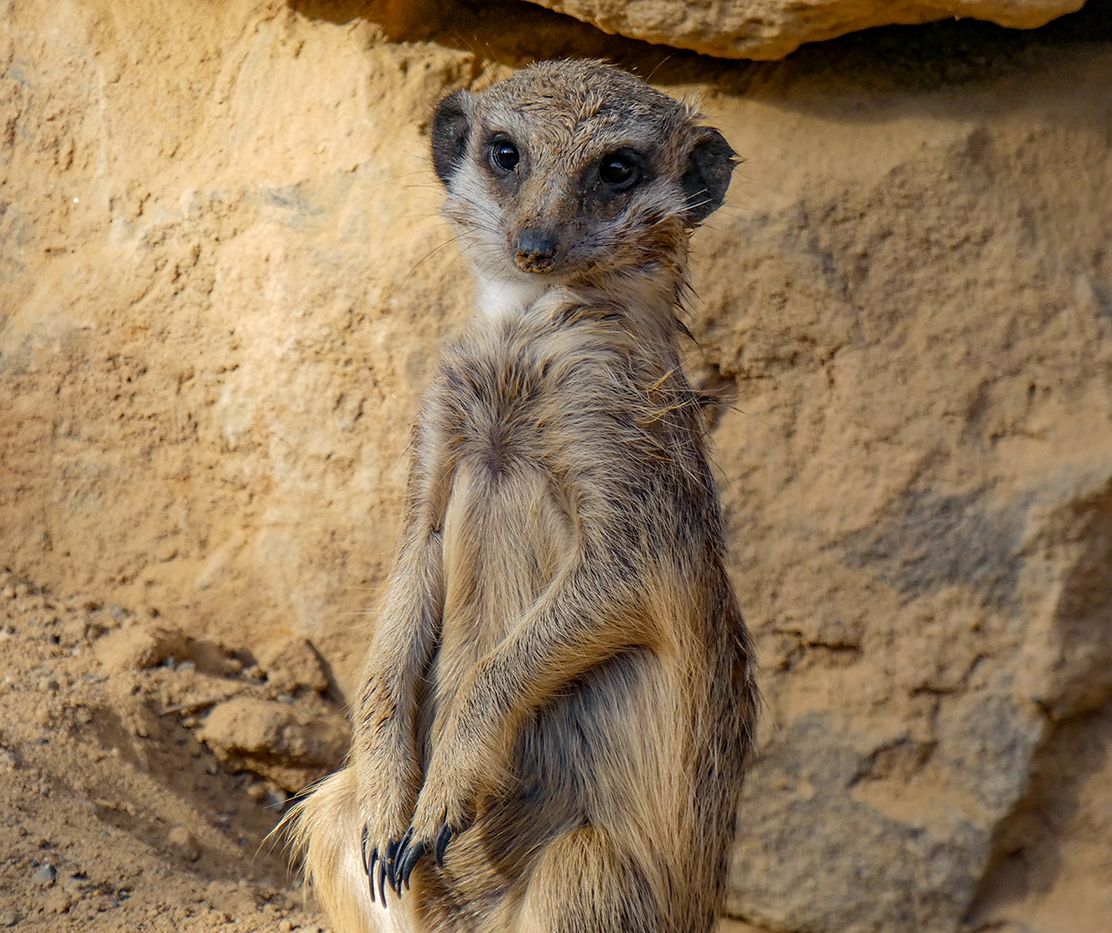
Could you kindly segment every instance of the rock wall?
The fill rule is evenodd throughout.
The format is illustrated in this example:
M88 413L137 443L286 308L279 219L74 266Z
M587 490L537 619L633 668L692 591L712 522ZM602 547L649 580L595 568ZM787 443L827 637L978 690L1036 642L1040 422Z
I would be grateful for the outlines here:
M1041 27L1057 16L1078 11L1085 0L902 0L882 3L853 0L754 0L742 3L725 0L531 0L539 4L593 24L607 32L722 57L773 60L782 58L803 44L837 37L857 30L893 24L916 24L951 18L971 17L1013 28Z
M436 213L438 190L427 160L426 118L437 97L453 87L486 85L535 55L608 55L674 93L694 95L744 158L728 203L696 237L693 373L723 397L714 425L715 457L734 539L733 572L760 649L766 705L759 762L746 789L728 907L747 922L774 931L1100 930L1112 922L1112 260L1112 18L1099 4L1032 34L965 23L880 31L808 48L777 65L724 63L617 39L529 4L444 4L413 13L399 4L235 1L219 4L9 1L0 10L0 565L66 594L81 589L204 637L262 652L272 642L309 638L347 688L397 535L408 425L439 345L469 314L469 276Z

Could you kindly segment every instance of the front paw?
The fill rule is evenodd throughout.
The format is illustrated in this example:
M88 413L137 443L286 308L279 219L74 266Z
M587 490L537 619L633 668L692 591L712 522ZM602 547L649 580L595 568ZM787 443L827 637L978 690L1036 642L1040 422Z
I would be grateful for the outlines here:
M471 820L465 817L462 809L443 802L433 802L437 796L427 785L419 797L412 821L401 820L400 809L378 811L378 816L370 818L362 830L361 847L364 869L367 875L372 902L380 902L385 908L387 885L400 897L409 888L412 872L426 853L432 853L438 865L442 865L446 848L452 839L470 824ZM439 799L446 800L448 796L442 793Z
M397 873L398 857L403 838L409 831L404 821L398 818L380 818L369 820L363 827L360 844L364 870L367 875L370 895L372 903L378 901L386 908L386 887L388 883L396 892L400 893Z
M442 866L446 849L451 840L469 826L469 821L463 821L456 827L444 821L431 844L427 839L419 838L411 828L399 838L391 839L382 846L371 846L368 828L364 829L362 847L364 868L368 876L372 902L376 901L376 884L378 891L377 898L386 906L385 888L388 883L399 898L409 889L412 872L421 859L431 850L438 867Z
M399 896L409 887L410 877L415 867L426 854L432 855L438 867L443 865L446 851L451 841L471 825L474 817L466 803L466 795L459 784L439 784L435 782L427 782L418 799L411 828L401 839L397 848L392 852L394 869L390 882Z
M395 881L398 850L403 836L409 831L420 786L420 773L408 756L397 756L393 761L366 755L358 759L361 809L364 821L360 843L364 869L367 875L371 900L386 906L386 884L398 889Z

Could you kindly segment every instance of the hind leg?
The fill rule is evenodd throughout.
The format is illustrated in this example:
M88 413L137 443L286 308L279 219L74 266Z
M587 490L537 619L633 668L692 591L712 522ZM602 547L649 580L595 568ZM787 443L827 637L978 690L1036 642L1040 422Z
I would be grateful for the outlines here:
M547 846L531 874L524 903L515 929L521 933L672 933L674 926L668 910L670 899L666 881L661 889L655 889L645 865L628 854L620 852L606 831L587 825L563 834Z

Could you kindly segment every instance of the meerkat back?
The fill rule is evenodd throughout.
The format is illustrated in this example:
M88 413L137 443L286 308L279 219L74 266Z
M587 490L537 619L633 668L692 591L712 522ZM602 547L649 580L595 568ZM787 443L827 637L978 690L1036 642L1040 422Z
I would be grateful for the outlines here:
M690 233L723 202L735 162L729 144L687 107L616 68L595 61L537 64L478 95L461 91L440 102L433 125L433 165L448 194L444 211L478 280L477 316L459 342L445 353L414 430L405 530L353 708L353 743L347 767L318 786L290 818L311 881L338 933L551 931L557 933L708 933L720 908L739 792L756 714L752 648L724 567L725 540L718 498L707 460L699 400L681 369L678 348Z

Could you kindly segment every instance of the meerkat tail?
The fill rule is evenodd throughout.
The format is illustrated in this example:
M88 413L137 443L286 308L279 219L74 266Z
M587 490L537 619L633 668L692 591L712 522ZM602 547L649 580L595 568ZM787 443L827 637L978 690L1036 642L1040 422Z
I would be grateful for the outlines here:
M387 886L388 907L373 901L357 829L362 823L354 772L346 767L320 783L308 797L297 804L282 822L293 852L301 857L305 878L331 921L333 933L423 933L412 914L412 898L407 902L399 901Z

